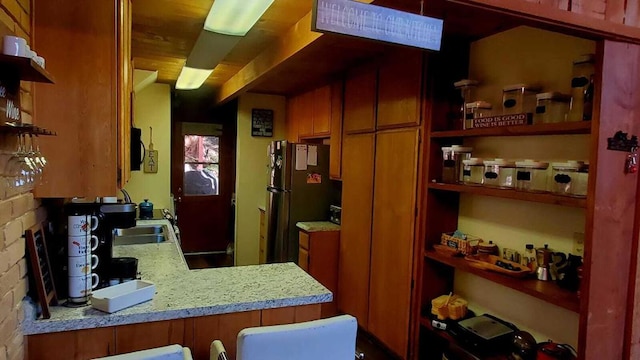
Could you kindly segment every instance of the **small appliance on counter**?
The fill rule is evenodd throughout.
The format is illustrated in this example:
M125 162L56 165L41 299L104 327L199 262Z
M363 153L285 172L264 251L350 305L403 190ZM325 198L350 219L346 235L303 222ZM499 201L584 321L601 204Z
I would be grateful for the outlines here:
M488 314L485 314L456 322L455 326L451 326L448 330L464 347L475 353L480 354L490 353L497 350L506 350L510 348L514 333L519 330L512 324Z
M341 207L335 205L331 205L330 208L330 222L340 225L341 223Z
M153 203L149 202L148 199L144 199L144 202L143 202L138 205L139 209L139 218L142 219L151 219L154 217L153 210Z

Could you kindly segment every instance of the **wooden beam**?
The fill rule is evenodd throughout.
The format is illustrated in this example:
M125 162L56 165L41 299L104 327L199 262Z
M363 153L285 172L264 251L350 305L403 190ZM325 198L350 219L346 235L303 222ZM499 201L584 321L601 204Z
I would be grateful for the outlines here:
M248 90L251 85L255 83L263 76L321 37L323 34L311 31L312 12L309 12L272 45L261 53L221 86L215 98L215 103L218 104L228 101L234 96Z

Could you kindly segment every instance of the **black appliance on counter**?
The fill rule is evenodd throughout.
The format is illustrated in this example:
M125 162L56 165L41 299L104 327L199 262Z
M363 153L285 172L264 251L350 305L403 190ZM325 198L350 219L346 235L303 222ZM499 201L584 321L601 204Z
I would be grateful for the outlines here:
M447 331L451 333L465 349L467 349L473 353L478 355L489 354L497 351L504 352L510 348L514 333L519 330L516 326L489 314L486 314L469 318L454 323L454 325L449 327Z

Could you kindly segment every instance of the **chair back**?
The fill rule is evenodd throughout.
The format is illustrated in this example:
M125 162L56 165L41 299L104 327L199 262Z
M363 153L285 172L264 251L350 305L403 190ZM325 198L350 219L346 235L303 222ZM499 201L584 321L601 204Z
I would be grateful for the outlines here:
M294 324L257 327L244 329L238 334L237 349L237 360L353 360L356 348L357 319L347 314L331 318Z

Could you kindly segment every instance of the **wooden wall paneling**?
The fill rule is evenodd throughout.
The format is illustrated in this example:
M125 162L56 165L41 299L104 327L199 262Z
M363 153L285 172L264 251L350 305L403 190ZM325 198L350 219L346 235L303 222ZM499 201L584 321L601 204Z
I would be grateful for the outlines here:
M117 90L117 2L102 1L98 2L79 2L72 0L37 0L34 18L34 49L47 60L47 70L56 77L56 85L35 84L38 99L35 104L35 110L38 115L35 119L36 125L55 130L59 136L39 138L42 153L46 154L49 165L41 184L36 186L35 193L37 197L79 197L113 196L117 190Z
M332 114L332 96L331 92L332 90L331 83L317 88L313 91L312 112L312 132L314 136L327 136L331 134L331 126L332 122L331 118Z
M378 82L377 121L377 129L383 129L407 126L419 125L421 120L421 101L423 57L422 51L411 49L404 49L393 52L382 64L379 69Z
M221 340L231 359L235 359L237 343L237 335L242 329L260 326L260 311L243 312L201 317L194 318L193 335L193 342L192 353L195 359L209 359L210 349L210 344L215 340Z
M375 131L376 127L377 71L375 64L368 64L359 67L347 73L345 81L344 97L343 134L350 134Z
M374 197L373 210L373 225L371 251L371 272L369 298L369 315L368 330L398 355L406 358L408 347L409 333L414 234L416 215L416 193L418 150L419 146L419 127L398 130L378 132L376 142Z
M368 329L368 318L372 217L376 133L368 133L356 135L345 135L343 142L343 182L342 203L341 236L339 256L338 297L338 309L357 318L359 324L363 329Z
M100 328L52 333L35 335L29 335L26 339L27 354L26 359L39 360L43 359L60 360L83 360L114 355L116 354L115 328L111 327Z
M622 358L625 338L625 316L630 322L627 311L628 292L632 244L637 235L633 233L636 202L637 174L624 174L626 153L607 150L607 139L619 130L633 134L640 134L640 123L636 120L640 115L640 98L636 95L640 90L640 84L636 81L640 76L640 46L610 41L598 42L597 50L598 58L595 98L594 117L592 126L589 186L586 216L584 281L581 290L579 351L586 360ZM635 318L634 324L640 324Z
M185 344L185 334L187 324L193 324L192 320L187 319L170 320L119 326L115 329L116 345L116 351L119 354L176 344Z
M330 178L337 180L341 180L342 162L342 139L343 103L344 81L341 79L331 83L331 124L330 147L330 164L329 168Z

